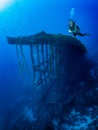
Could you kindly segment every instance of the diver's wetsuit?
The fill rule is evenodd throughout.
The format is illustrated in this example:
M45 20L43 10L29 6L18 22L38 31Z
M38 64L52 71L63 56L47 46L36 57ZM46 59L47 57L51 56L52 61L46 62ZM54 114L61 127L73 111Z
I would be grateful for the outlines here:
M75 35L83 36L89 35L88 36L90 35L87 33L81 33L80 30L79 26L75 24L77 23L74 22L72 27L69 27L70 32L72 33L75 38L77 36Z

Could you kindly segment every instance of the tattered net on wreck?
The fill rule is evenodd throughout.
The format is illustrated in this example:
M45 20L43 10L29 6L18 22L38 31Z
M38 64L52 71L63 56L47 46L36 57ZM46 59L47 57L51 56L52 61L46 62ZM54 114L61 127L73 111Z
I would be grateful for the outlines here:
M36 35L17 37L7 37L8 43L14 45L16 45L16 51L19 63L21 69L25 67L27 70L31 72L32 80L33 85L37 86L41 85L46 82L48 82L51 78L53 76L58 79L61 77L59 76L66 76L65 73L66 72L61 71L61 67L63 64L63 66L68 64L69 67L69 62L72 60L75 55L77 55L77 58L82 55L86 53L86 51L87 51L85 47L80 41L76 39L71 36L69 36L61 34L48 34L43 31L42 32L35 34ZM32 64L32 72L30 71L28 65L27 67L26 58L23 50L23 46L25 46L29 47L31 60ZM23 60L22 61L18 58L20 58L20 54Z

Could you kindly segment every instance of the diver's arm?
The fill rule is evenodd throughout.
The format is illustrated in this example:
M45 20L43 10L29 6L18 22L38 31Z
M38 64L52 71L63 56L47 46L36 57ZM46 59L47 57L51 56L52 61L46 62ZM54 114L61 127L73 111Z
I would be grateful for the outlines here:
M75 33L78 32L74 29L75 30L70 30L69 28L68 32L71 33Z

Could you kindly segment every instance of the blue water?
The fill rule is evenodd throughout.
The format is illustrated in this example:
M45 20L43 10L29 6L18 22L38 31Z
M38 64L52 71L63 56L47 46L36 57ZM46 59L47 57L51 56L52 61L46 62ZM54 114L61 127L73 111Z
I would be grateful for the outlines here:
M26 82L25 83L20 79L19 72L19 68L17 59L15 46L10 46L12 45L7 44L6 36L11 36L15 37L20 36L26 36L30 35L35 34L43 30L48 33L56 34L60 33L70 35L68 32L68 20L70 13L71 8L75 9L74 19L78 24L80 27L82 32L87 32L91 34L90 38L86 36L84 37L76 37L87 47L88 51L88 52L91 56L96 62L98 59L98 28L98 1L96 0L43 0L16 0L13 4L4 10L0 12L0 117L2 117L19 98L24 97L26 98L26 96L30 95L31 85L30 83Z

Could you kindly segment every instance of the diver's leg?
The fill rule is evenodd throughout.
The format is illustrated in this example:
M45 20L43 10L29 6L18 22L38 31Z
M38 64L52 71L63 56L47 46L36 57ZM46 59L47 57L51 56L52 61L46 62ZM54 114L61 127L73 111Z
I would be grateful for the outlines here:
M90 34L86 33L79 33L76 35L83 36L87 36L85 35L90 36Z

